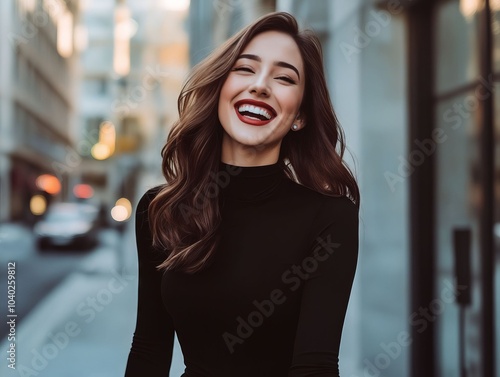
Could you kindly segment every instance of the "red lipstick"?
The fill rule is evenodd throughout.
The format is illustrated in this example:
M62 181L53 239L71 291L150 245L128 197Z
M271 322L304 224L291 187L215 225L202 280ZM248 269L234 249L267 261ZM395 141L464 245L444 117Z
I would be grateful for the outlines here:
M236 102L234 107L237 115L240 120L245 123L255 126L262 126L267 124L275 118L277 114L273 107L268 104L264 102L251 99L244 99ZM243 105L250 105L264 109L271 115L271 118L262 120L255 117L251 117L243 115L239 112L239 108Z

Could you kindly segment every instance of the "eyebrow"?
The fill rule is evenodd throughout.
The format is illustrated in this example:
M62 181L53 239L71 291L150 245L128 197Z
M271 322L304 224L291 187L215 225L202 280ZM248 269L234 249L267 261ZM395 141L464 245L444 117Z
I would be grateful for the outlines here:
M296 73L300 80L300 75L298 69L294 66L286 62L281 61L277 61L273 63L276 66L292 69ZM259 56L252 54L242 54L237 58L240 59L245 58L261 62L262 60Z

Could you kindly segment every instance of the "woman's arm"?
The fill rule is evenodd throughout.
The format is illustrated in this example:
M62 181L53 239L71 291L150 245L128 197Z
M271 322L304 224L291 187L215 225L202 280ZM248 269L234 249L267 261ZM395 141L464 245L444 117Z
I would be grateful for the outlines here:
M307 270L311 271L303 286L300 315L295 339L293 359L288 376L293 377L339 377L338 358L342 330L357 263L358 251L358 208L347 198L328 200L329 204L324 207L320 220L325 226L319 229L309 256L315 260L307 260Z
M157 189L151 189L142 197L137 206L135 227L138 256L138 299L136 327L126 367L125 377L168 377L170 368L173 348L174 330L172 320L162 304L161 291L161 282L162 272L157 271L155 267L167 257L152 247L152 239L148 219L148 206L155 194Z

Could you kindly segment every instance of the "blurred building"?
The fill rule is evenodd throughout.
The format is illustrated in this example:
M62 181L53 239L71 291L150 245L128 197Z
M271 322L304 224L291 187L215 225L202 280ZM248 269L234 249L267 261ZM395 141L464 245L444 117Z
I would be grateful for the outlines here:
M273 10L287 11L295 15L303 26L314 29L322 41L332 102L346 134L348 148L355 158L347 157L360 182L362 201L360 220L360 258L341 349L341 373L351 377L458 376L462 367L467 376L498 376L500 332L495 328L500 316L498 293L500 282L498 219L499 215L500 125L500 102L496 96L500 72L500 2L493 0L390 0L322 1L278 0L274 2L221 0L206 2L193 0L190 12L191 48L190 53L191 65L196 64L223 40L260 15Z
M83 158L80 181L93 187L100 202L109 209L119 197L135 198L137 182L142 186L151 185L161 180L161 148L165 142L168 128L177 116L177 96L188 65L187 34L183 25L188 3L161 0L143 1L87 0L82 5L82 27L86 32L86 42L81 61L80 120L80 137L83 141L81 153Z
M0 127L0 221L17 220L30 222L34 219L30 202L34 195L40 194L42 199L49 201L56 195L67 198L70 178L78 163L74 156L75 134L75 90L74 73L76 68L73 44L74 23L78 16L77 1L71 0L61 1L14 0L0 2L0 32L2 39L0 46ZM47 173L51 178L50 194L37 184L37 177ZM45 202L39 203L34 212L43 210Z
M124 196L133 199L137 182L147 186L161 180L161 149L166 139L168 128L177 116L177 96L188 65L188 47L184 21L190 1L154 0L147 1L95 0L17 0L3 2L0 6L0 30L4 38L0 46L2 69L0 73L0 221L34 221L32 198L41 194L42 206L38 200L37 213L53 200L76 200L80 194L73 192L75 185L81 183L90 185L94 194L93 200L102 204L107 213L117 199ZM50 188L44 187L38 177L49 177Z
M191 0L189 12L189 53L190 65L193 66L199 62L205 57L217 46L223 42L230 36L241 29L242 25L246 25L255 19L264 14L275 10L276 4L276 0L254 0L250 1L232 0L216 0L212 1L198 0Z

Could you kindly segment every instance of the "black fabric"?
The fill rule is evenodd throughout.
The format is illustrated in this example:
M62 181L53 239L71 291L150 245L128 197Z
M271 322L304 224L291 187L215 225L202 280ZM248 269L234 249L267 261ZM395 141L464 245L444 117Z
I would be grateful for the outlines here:
M174 330L179 340L186 367L183 377L338 377L338 354L342 330L358 257L358 209L348 198L326 196L296 183L286 177L280 163L265 166L239 167L221 162L216 181L221 190L219 197L222 217L220 244L208 268L194 275L168 271L163 273L154 269L167 255L152 248L147 216L148 205L158 189L151 189L141 198L136 211L136 234L139 264L139 277L137 323L124 377L169 376Z

